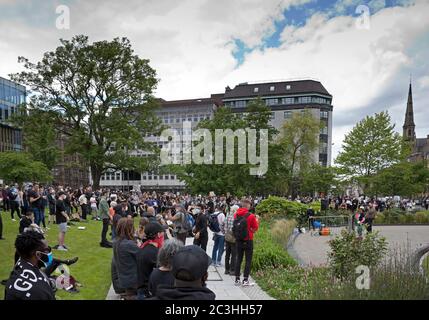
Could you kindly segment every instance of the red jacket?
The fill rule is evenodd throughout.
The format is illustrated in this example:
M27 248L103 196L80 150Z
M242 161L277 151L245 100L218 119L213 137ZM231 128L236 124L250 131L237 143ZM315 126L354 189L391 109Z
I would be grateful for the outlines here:
M250 214L247 218L248 236L244 239L247 240L253 240L254 234L258 229L259 225L255 215L254 214ZM248 209L246 208L239 208L236 212L234 216L234 220L235 219L239 216L244 216L248 213Z

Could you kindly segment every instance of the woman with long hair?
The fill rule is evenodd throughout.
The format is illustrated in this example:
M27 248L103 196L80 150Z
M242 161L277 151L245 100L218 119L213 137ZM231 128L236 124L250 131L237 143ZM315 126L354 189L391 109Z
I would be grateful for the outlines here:
M115 269L117 275L117 279L112 279L112 281L117 281L118 287L123 288L125 292L123 296L124 300L135 300L137 295L138 278L137 259L140 250L134 237L134 227L133 220L125 217L118 220L116 228L116 236L113 245L113 260L112 265ZM112 278L114 274L112 269Z

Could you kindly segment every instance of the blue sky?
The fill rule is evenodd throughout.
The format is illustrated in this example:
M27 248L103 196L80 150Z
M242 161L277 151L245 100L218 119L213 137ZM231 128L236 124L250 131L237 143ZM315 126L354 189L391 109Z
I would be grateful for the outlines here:
M375 14L382 9L393 7L406 5L409 1L399 0L384 0L380 1L366 0L321 0L312 0L304 4L293 5L284 10L280 19L274 21L274 31L265 36L262 42L259 46L261 48L275 48L281 45L281 41L280 36L285 27L290 26L304 26L308 19L315 13L324 14L328 17L345 16L352 16L356 17L360 14L355 12L358 5L364 5L368 6L371 15ZM254 48L246 46L240 39L234 39L234 43L236 47L233 53L238 65L242 64L245 58L245 54L251 52ZM339 8L338 7L341 3L345 4Z

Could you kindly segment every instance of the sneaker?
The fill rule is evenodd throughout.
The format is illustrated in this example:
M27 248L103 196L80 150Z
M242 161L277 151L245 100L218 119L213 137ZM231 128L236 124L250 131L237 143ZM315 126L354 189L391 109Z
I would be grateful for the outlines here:
M222 266L221 262L217 262L219 263L216 263L217 268L218 267L222 267Z
M243 280L242 284L244 288L245 287L249 286L253 286L256 285L248 280Z
M100 245L101 247L108 248L112 248L112 244L108 242L105 243L101 242Z
M77 262L79 258L77 257L73 257L75 258L65 260L64 263L69 266Z
M236 279L235 282L235 286L240 286L241 284L241 283L240 279Z
M59 247L59 245L56 245L51 248L57 250Z
M230 273L229 270L225 270L224 274L227 275L231 274Z
M57 250L62 251L69 251L63 246L58 246Z
M62 246L67 250L70 249L65 245Z

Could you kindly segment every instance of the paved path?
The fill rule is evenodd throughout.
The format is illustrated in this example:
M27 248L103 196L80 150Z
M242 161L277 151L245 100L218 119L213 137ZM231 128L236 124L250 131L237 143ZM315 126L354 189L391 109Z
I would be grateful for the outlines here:
M216 295L216 300L271 300L273 299L258 286L253 279L249 279L256 285L248 287L235 286L234 282L235 278L234 276L226 275L224 274L225 270L224 267L216 267L210 266L208 271L209 275L207 283L207 287L213 291ZM105 300L119 300L119 296L115 294L112 285ZM207 249L207 253L211 256L213 246L214 242L210 233ZM187 238L187 245L192 244L193 238ZM224 258L225 254L223 254L222 261L222 265L224 265Z
M309 233L299 234L289 249L290 254L302 265L309 266L316 266L326 264L328 255L329 247L328 241L339 233L339 229L333 232L334 236L319 237L314 237ZM390 249L400 248L401 249L405 249L408 247L414 250L420 246L429 243L429 226L377 226L372 229L374 230L378 230L382 236L386 237Z

